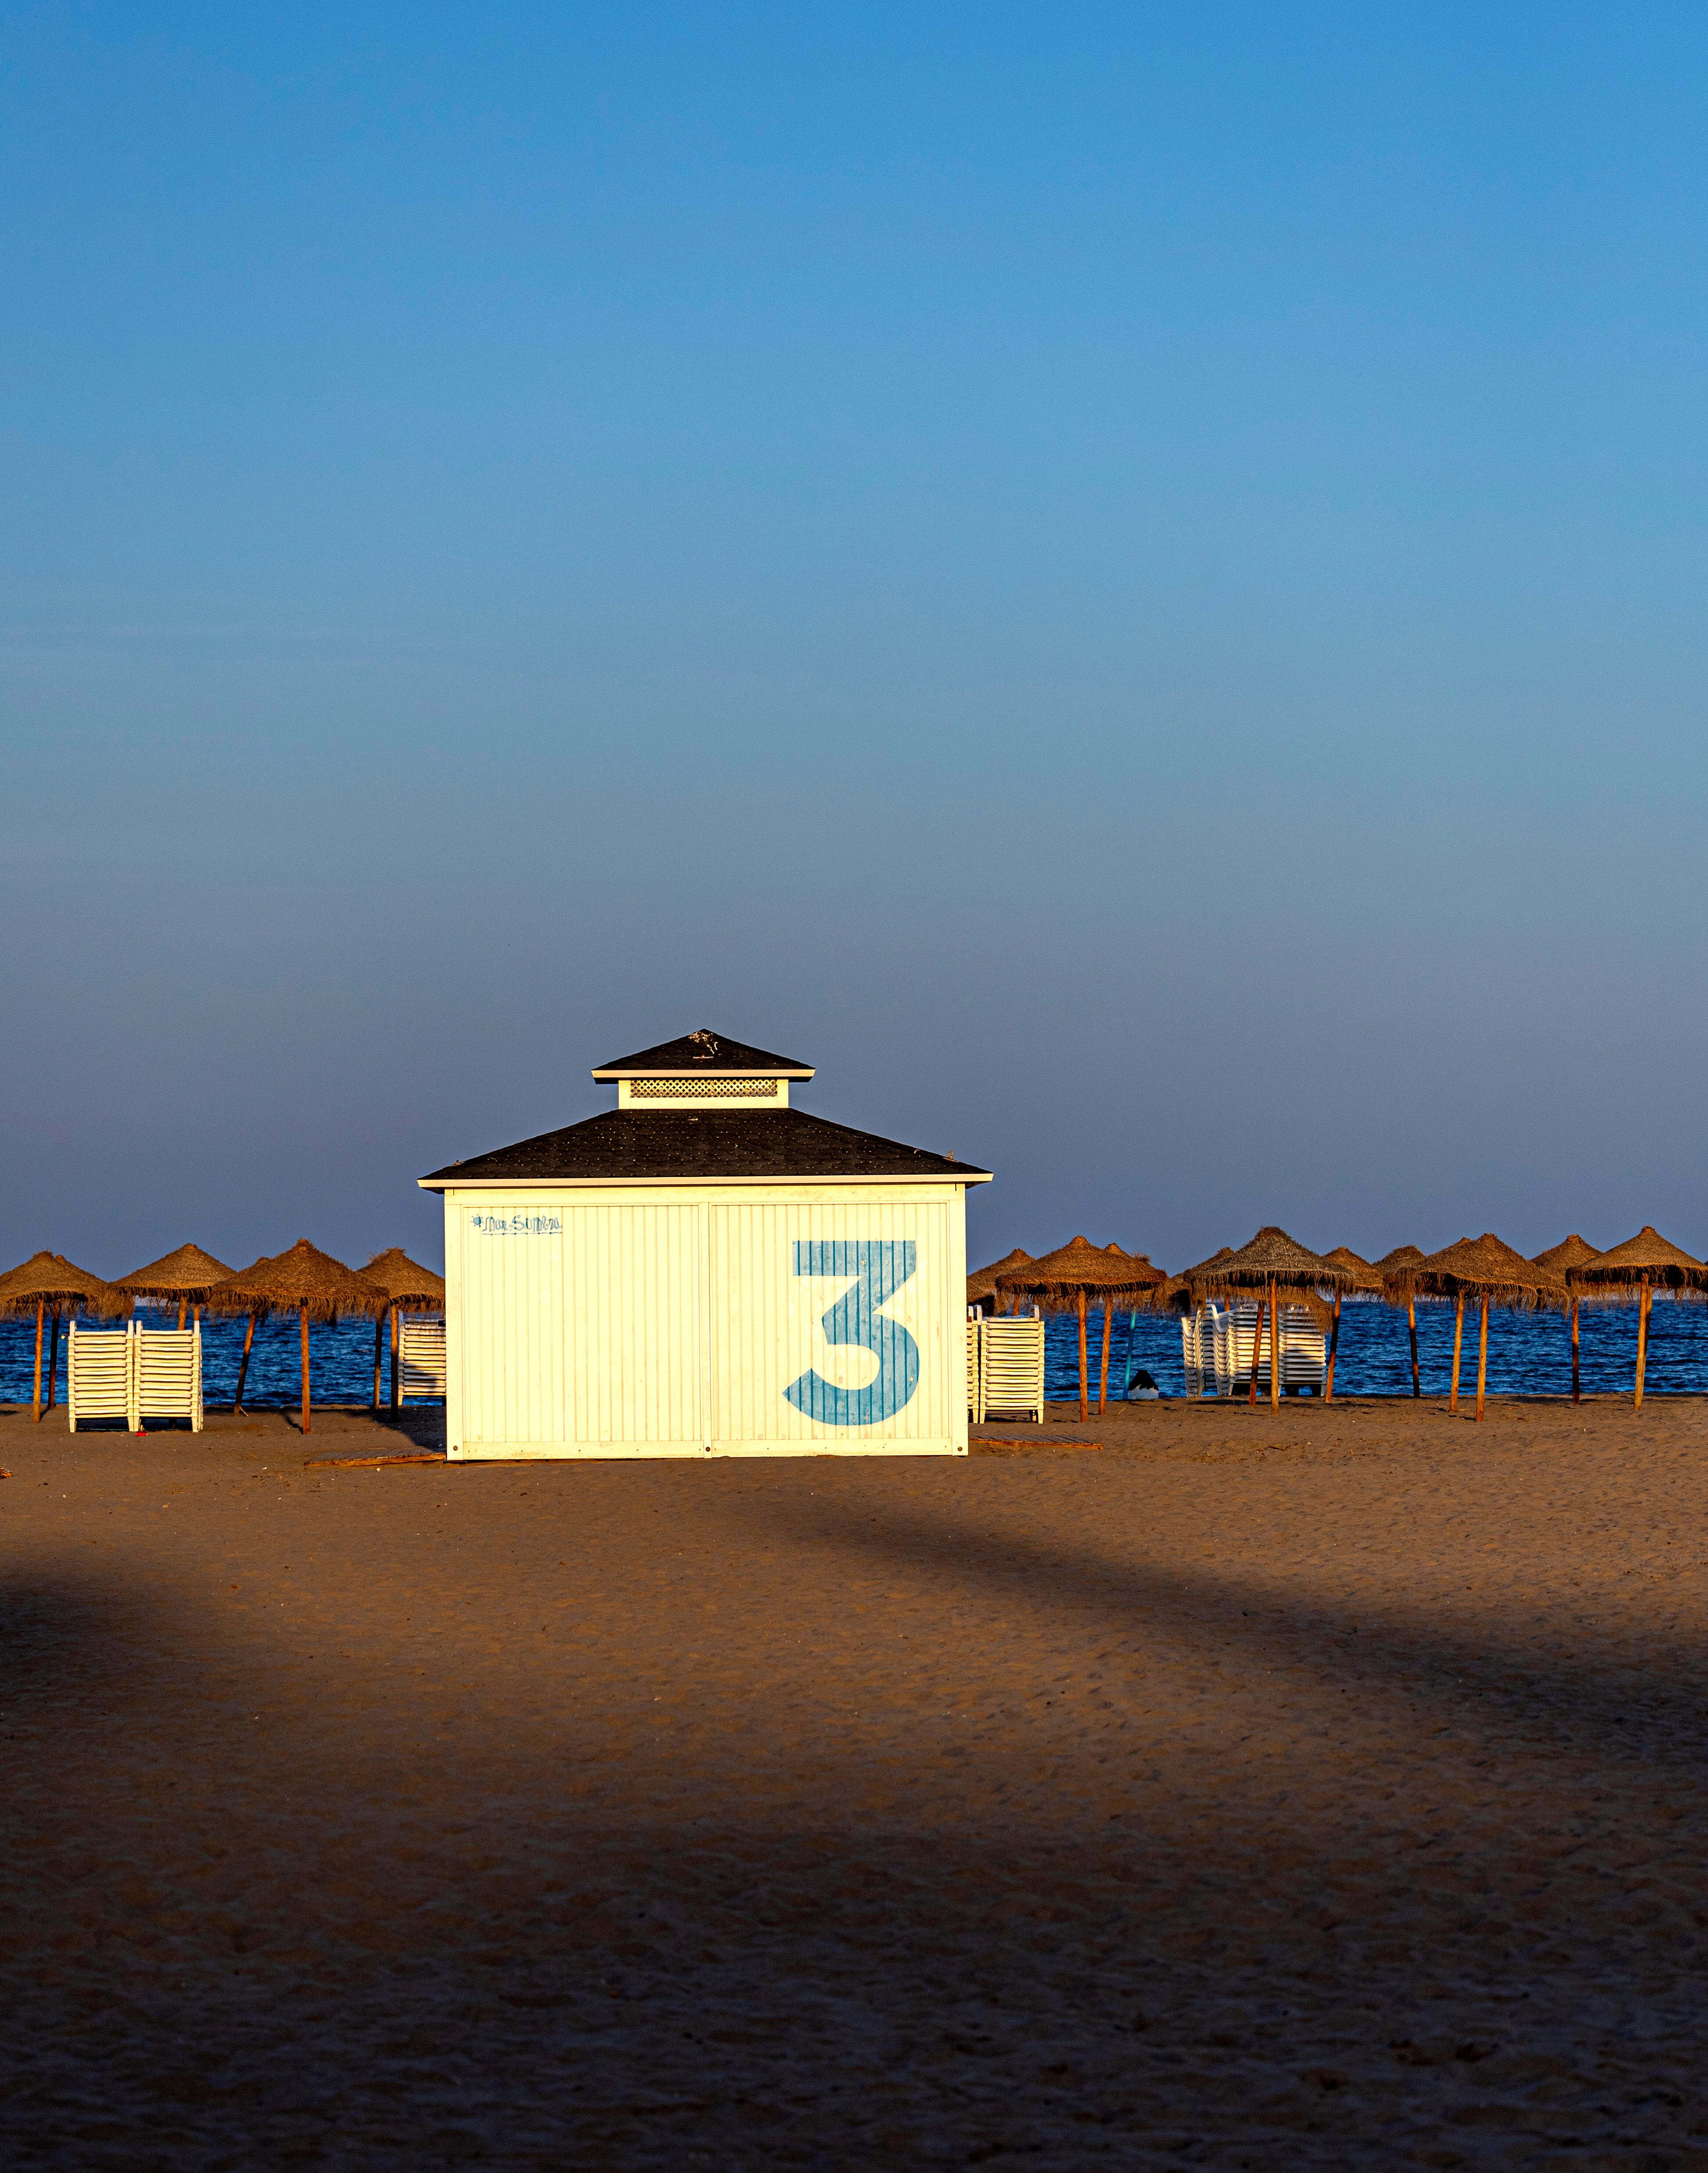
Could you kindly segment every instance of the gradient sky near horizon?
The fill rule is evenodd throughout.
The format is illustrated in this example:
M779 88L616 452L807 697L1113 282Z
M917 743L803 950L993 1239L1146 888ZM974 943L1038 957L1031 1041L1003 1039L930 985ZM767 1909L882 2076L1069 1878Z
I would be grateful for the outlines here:
M0 1264L46 1245L115 1275L191 1237L236 1263L305 1236L348 1259L392 1243L442 1257L422 1171L608 1107L590 1065L703 1024L819 1065L804 1107L996 1169L969 1210L973 1256L1114 1237L1176 1266L1277 1221L1307 1243L1380 1251L1494 1228L1529 1253L1575 1229L1605 1245L1648 1221L1704 1254L1704 864L1708 17L1683 5L676 6L355 5L15 7L0 42L7 336L0 346L0 958L3 960Z

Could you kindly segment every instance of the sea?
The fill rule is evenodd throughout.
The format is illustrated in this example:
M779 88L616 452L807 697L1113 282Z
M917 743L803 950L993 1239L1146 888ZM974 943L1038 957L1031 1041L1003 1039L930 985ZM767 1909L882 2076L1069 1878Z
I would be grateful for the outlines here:
M1494 1394L1555 1395L1570 1394L1570 1329L1559 1313L1496 1311L1490 1315L1489 1388ZM1411 1390L1406 1316L1379 1302L1355 1300L1344 1306L1336 1372L1337 1391L1347 1394L1409 1396ZM1645 1393L1708 1393L1708 1305L1657 1299L1651 1309ZM1185 1392L1180 1324L1175 1317L1116 1313L1110 1355L1110 1394L1119 1396L1141 1368L1167 1396ZM370 1322L353 1320L310 1328L315 1402L332 1405L366 1404L373 1390L374 1329ZM1581 1378L1585 1394L1629 1394L1635 1365L1636 1308L1599 1303L1580 1309ZM299 1327L294 1315L262 1323L256 1330L244 1401L253 1408L294 1407L299 1399ZM207 1406L229 1405L234 1393L245 1322L210 1318L203 1322L203 1394ZM0 1403L29 1403L33 1390L34 1316L0 1319ZM1425 1395L1444 1395L1449 1388L1453 1318L1451 1307L1418 1306L1420 1358ZM1078 1395L1077 1321L1057 1316L1046 1323L1046 1394L1053 1401L1074 1400ZM1461 1388L1475 1388L1477 1320L1468 1311ZM1102 1351L1102 1316L1094 1311L1088 1330L1089 1372L1094 1396ZM144 1313L138 1318L148 1326L175 1326L175 1313ZM62 1331L58 1369L59 1399L64 1396L65 1339Z
M1490 1309L1487 1386L1491 1394L1570 1395L1571 1381L1569 1320L1561 1313ZM1336 1394L1409 1396L1412 1391L1407 1315L1378 1301L1360 1300L1343 1303L1335 1374ZM1708 1393L1708 1304L1658 1299L1651 1305L1645 1394ZM1110 1394L1123 1391L1131 1372L1147 1370L1166 1396L1184 1394L1182 1329L1178 1317L1117 1312L1110 1351ZM1585 1394L1629 1394L1634 1383L1638 1310L1634 1304L1598 1303L1580 1307L1581 1387ZM1425 1396L1446 1396L1451 1385L1454 1313L1451 1305L1419 1303L1416 1310L1421 1386ZM1052 1402L1078 1399L1078 1326L1073 1317L1055 1317L1046 1321L1046 1396ZM1479 1315L1467 1307L1461 1364L1461 1392L1475 1390ZM1102 1315L1093 1312L1088 1330L1088 1375L1095 1398L1102 1351Z
M311 1388L315 1405L368 1405L372 1396L374 1334L372 1320L355 1319L310 1327ZM297 1408L300 1401L300 1334L298 1317L294 1313L261 1323L256 1327L245 1392L245 1408ZM229 1406L234 1395L247 1320L204 1318L202 1324L202 1372L204 1407ZM35 1316L0 1318L0 1403L29 1404L33 1393ZM137 1319L145 1328L176 1328L176 1310L138 1310ZM63 1401L66 1385L66 1337L62 1324L57 1364L57 1397ZM389 1324L381 1400L389 1401ZM410 1409L419 1408L439 1399L411 1398ZM89 1324L108 1330L121 1324L110 1321ZM44 1334L44 1376L47 1365Z

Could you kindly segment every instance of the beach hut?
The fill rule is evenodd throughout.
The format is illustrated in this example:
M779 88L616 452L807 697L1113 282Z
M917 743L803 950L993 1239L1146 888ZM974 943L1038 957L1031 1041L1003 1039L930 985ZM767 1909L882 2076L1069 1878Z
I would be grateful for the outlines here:
M187 1243L151 1264L116 1280L111 1287L126 1298L155 1297L178 1301L177 1329L185 1329L186 1309L192 1306L197 1323L211 1288L231 1276L231 1269L193 1243Z
M1465 1299L1471 1296L1480 1302L1480 1323L1476 1418L1480 1421L1484 1411L1490 1306L1528 1309L1544 1304L1565 1305L1568 1291L1565 1279L1552 1269L1536 1265L1490 1232L1475 1239L1463 1238L1420 1261L1412 1273L1414 1292L1455 1302L1455 1327L1449 1410L1457 1409Z
M1575 1233L1533 1258L1533 1264L1554 1270L1567 1278L1569 1295L1570 1337L1572 1385L1571 1399L1575 1405L1581 1402L1579 1309L1581 1291L1571 1283L1569 1270L1583 1266L1602 1256L1579 1235Z
M1334 1295L1331 1330L1325 1377L1324 1402L1333 1400L1342 1302L1344 1295L1384 1296L1384 1283L1372 1264L1348 1247L1342 1246L1329 1249L1323 1257L1347 1269L1358 1280L1344 1286L1336 1286Z
M1415 1400L1421 1394L1415 1308L1416 1291L1415 1270L1425 1257L1420 1248L1412 1245L1403 1245L1394 1248L1371 1265L1381 1281L1386 1302L1396 1308L1403 1303L1407 1310L1413 1394Z
M445 1200L448 1454L453 1458L967 1453L965 1198L988 1170L821 1119L791 1105L791 1091L814 1078L813 1067L703 1029L595 1068L594 1080L617 1086L617 1107L590 1119L440 1168L419 1181Z
M1638 1297L1638 1333L1633 1408L1641 1410L1644 1392L1651 1299L1658 1290L1676 1298L1699 1294L1708 1287L1708 1267L1660 1235L1651 1226L1646 1226L1633 1238L1565 1271L1568 1286L1587 1296L1607 1299Z
M295 1311L299 1315L300 1335L301 1429L305 1435L311 1428L310 1321L333 1321L351 1314L380 1315L389 1302L388 1294L379 1286L301 1239L278 1256L263 1256L248 1269L231 1275L210 1293L209 1306L230 1315L248 1313L249 1321L234 1409L240 1408L256 1322L275 1311Z
M116 1313L122 1303L101 1280L44 1249L0 1277L0 1312L16 1315L35 1312L33 1419L39 1423L43 1412L42 1378L44 1315L51 1311L51 1328L48 1356L47 1408L53 1408L61 1309L82 1308L99 1315Z
M376 1254L364 1265L361 1274L388 1292L391 1352L391 1410L395 1415L401 1410L400 1337L400 1309L443 1314L445 1303L445 1279L409 1259L401 1248L394 1247ZM372 1408L377 1413L380 1407L383 1341L386 1316L376 1316Z
M1107 1407L1107 1353L1114 1307L1121 1303L1143 1304L1168 1281L1163 1272L1116 1248L1099 1248L1077 1235L1068 1244L998 1277L999 1290L1032 1299L1046 1313L1077 1314L1080 1421L1089 1416L1087 1319L1089 1298L1096 1294L1104 1308L1104 1356L1101 1411Z
M1001 1273L1024 1266L1032 1261L1033 1256L1017 1246L1001 1259L969 1275L967 1280L967 1302L969 1308L994 1307L998 1301L997 1278Z
M1183 1273L1195 1306L1210 1290L1249 1289L1259 1293L1248 1402L1255 1405L1265 1309L1268 1314L1270 1345L1269 1379L1271 1407L1279 1409L1281 1385L1280 1340L1277 1331L1280 1305L1304 1303L1320 1317L1326 1310L1317 1293L1323 1289L1339 1291L1352 1286L1352 1271L1303 1247L1278 1226L1264 1226L1244 1248L1220 1252Z

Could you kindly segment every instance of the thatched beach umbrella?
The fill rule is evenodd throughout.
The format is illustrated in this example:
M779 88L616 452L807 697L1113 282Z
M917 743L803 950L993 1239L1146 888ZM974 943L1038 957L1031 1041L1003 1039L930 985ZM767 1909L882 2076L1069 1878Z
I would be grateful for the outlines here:
M1338 1351L1338 1342L1343 1295L1382 1296L1385 1286L1371 1264L1345 1246L1331 1248L1323 1257L1348 1269L1358 1280L1343 1288L1336 1286L1334 1296L1331 1333L1326 1368L1324 1401L1332 1401Z
M179 1329L185 1328L186 1308L193 1303L197 1320L211 1289L230 1276L231 1269L193 1243L186 1243L146 1267L116 1280L111 1287L127 1297L177 1298Z
M1216 1262L1233 1257L1233 1248L1223 1246L1210 1260L1201 1264L1199 1269L1185 1270L1169 1277L1152 1293L1151 1309L1157 1312L1171 1312L1182 1316L1191 1314L1197 1308L1191 1278L1193 1274L1200 1274Z
M375 1254L360 1271L366 1279L379 1285L388 1295L391 1340L391 1409L395 1415L401 1408L399 1311L403 1306L416 1311L444 1312L447 1289L443 1277L411 1260L400 1248L394 1247ZM373 1410L379 1411L385 1315L376 1316L373 1394Z
M1305 1248L1277 1226L1264 1226L1245 1247L1231 1252L1226 1250L1183 1273L1195 1301L1202 1290L1242 1288L1259 1291L1248 1401L1255 1406L1265 1307L1269 1325L1271 1405L1279 1410L1280 1394L1278 1308L1281 1303L1308 1302L1323 1288L1340 1291L1354 1286L1356 1277L1348 1267Z
M1414 1270L1425 1257L1421 1249L1411 1244L1396 1247L1373 1264L1373 1271L1381 1278L1387 1302L1397 1308L1403 1302L1407 1309L1414 1399L1421 1398L1415 1308L1416 1285Z
M1047 1312L1077 1313L1079 1326L1080 1418L1083 1421L1089 1415L1086 1322L1088 1295L1094 1293L1104 1301L1107 1314L1117 1303L1146 1304L1153 1291L1167 1281L1163 1272L1131 1256L1098 1248L1082 1236L1075 1236L1070 1243L1037 1259L998 1275L999 1291L1031 1297Z
M256 1319L275 1311L296 1310L300 1319L301 1426L304 1434L311 1428L309 1324L311 1318L329 1323L352 1313L380 1314L390 1302L386 1291L302 1239L283 1254L261 1259L214 1288L209 1305L231 1315L248 1312L251 1324L244 1356L245 1372Z
M1489 1232L1477 1239L1463 1238L1419 1262L1413 1275L1416 1292L1455 1302L1455 1329L1450 1409L1457 1410L1465 1298L1476 1297L1481 1305L1476 1418L1483 1419L1485 1392L1489 1312L1491 1304L1526 1309L1546 1303L1564 1307L1568 1295L1565 1279L1554 1270L1535 1264Z
M1708 1290L1708 1267L1664 1238L1649 1225L1634 1237L1595 1258L1566 1270L1567 1284L1588 1296L1610 1299L1637 1294L1639 1308L1634 1408L1640 1410L1643 1400L1650 1305L1654 1291L1664 1290L1675 1297Z
M44 1409L42 1393L43 1326L45 1311L51 1308L52 1331L49 1355L47 1409L54 1404L60 1308L83 1306L98 1315L110 1315L121 1309L122 1302L101 1280L45 1249L0 1277L0 1313L15 1315L35 1312L35 1327L33 1419L39 1423Z
M1579 1318L1580 1291L1571 1286L1568 1270L1601 1258L1600 1254L1578 1234L1575 1233L1533 1258L1533 1264L1567 1275L1569 1291L1570 1329L1573 1404L1580 1403L1580 1353Z
M1017 1246L1000 1260L972 1273L967 1277L967 1302L969 1307L995 1302L998 1297L997 1278L1001 1274L1028 1264L1034 1257Z

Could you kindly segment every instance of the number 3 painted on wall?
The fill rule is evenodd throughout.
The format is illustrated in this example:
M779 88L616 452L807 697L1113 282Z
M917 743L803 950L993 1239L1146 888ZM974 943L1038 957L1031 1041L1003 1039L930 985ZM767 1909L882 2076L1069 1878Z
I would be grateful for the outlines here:
M917 1342L904 1325L881 1314L877 1308L915 1274L916 1250L914 1241L795 1243L794 1272L796 1276L836 1277L855 1276L859 1279L821 1317L823 1332L829 1345L860 1346L875 1353L880 1363L876 1378L864 1388L852 1390L835 1387L811 1368L785 1389L786 1400L810 1418L832 1425L865 1426L892 1416L908 1405L917 1388L920 1361Z

